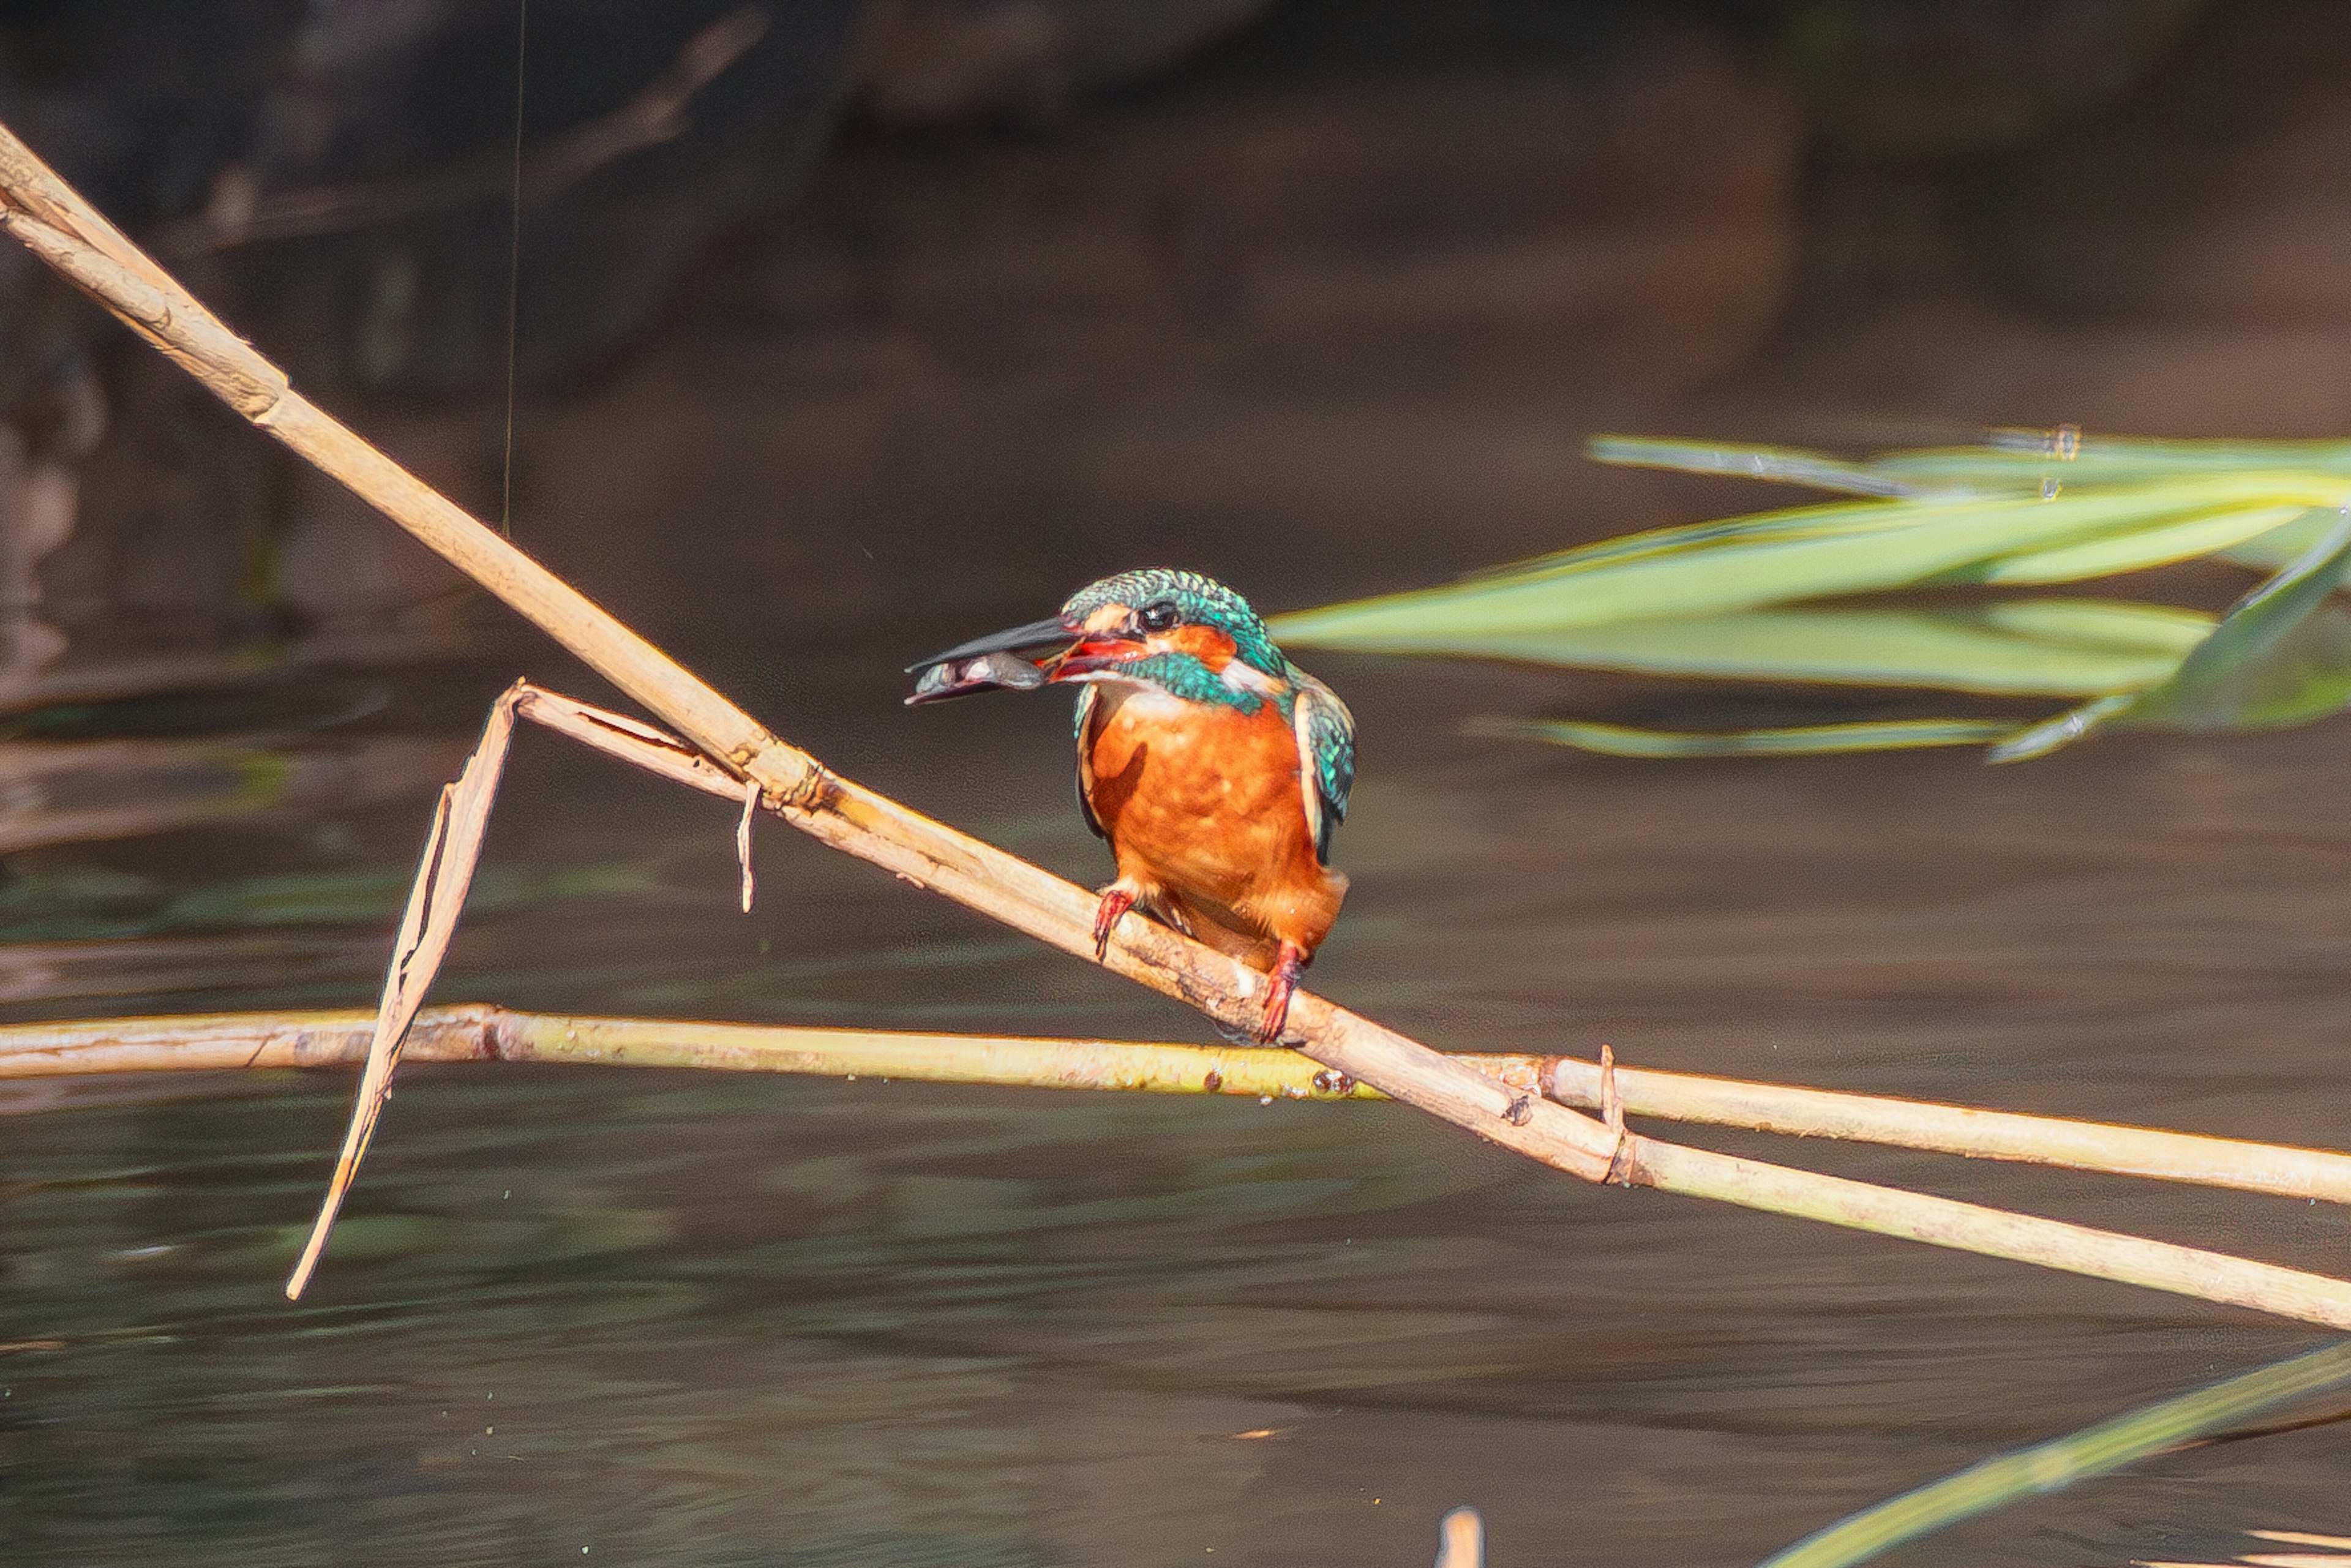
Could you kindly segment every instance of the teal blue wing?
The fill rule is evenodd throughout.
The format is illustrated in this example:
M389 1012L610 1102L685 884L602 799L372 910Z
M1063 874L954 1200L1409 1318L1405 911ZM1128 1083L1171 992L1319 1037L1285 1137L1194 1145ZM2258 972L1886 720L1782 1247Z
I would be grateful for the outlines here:
M1290 674L1295 689L1292 717L1300 755L1305 816L1319 860L1327 864L1332 834L1346 814L1355 768L1354 727L1352 714L1332 691L1315 678L1291 666Z
M1096 836L1106 840L1108 836L1091 803L1091 794L1093 784L1092 765L1094 739L1092 730L1098 707L1099 687L1092 683L1081 686L1077 703L1073 727L1077 743L1076 777L1076 794L1081 815L1088 827Z

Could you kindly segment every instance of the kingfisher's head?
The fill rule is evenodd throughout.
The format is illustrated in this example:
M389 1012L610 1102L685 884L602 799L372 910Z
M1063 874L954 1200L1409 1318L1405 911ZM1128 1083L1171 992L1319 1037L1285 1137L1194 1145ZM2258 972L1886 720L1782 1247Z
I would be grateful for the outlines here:
M920 680L909 704L928 703L998 686L1029 688L1047 684L1123 683L1156 687L1177 696L1249 706L1285 689L1290 671L1260 619L1238 593L1200 574L1170 569L1145 569L1105 578L1073 594L1056 617L970 641L908 667Z
M1286 679L1288 666L1259 617L1238 592L1199 573L1158 567L1124 572L1094 582L1070 598L1058 620L1078 641L1051 669L1052 681L1117 679L1127 667L1187 658L1233 685L1262 685L1260 682L1234 678L1246 670L1274 682Z

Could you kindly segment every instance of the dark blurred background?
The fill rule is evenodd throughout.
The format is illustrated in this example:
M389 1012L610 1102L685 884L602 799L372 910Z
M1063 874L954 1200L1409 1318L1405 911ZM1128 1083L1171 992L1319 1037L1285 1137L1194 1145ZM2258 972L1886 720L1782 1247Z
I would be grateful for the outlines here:
M512 0L12 0L0 6L0 115L328 405L481 513L506 510L508 350L518 388L510 490L515 537L658 636L800 647L880 636L905 645L1046 603L1100 570L1166 558L1225 573L1270 609L1389 586L1752 499L1732 489L1593 469L1580 451L1596 427L1872 444L1962 437L1987 423L2196 434L2322 434L2351 428L2350 108L2351 13L2317 0L1496 0L1430 6L1404 0L534 0L522 39ZM0 256L0 597L11 612L0 705L200 678L221 660L364 661L446 652L479 612L422 553L236 422L12 247Z

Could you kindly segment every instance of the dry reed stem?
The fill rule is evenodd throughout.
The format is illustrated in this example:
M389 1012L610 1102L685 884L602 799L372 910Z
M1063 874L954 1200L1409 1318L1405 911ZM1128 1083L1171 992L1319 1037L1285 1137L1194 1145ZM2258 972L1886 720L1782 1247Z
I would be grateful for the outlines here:
M1627 1068L1618 1063L1612 1072L1625 1113L1667 1121L1731 1126L1802 1137L1821 1137L2223 1187L2291 1197L2351 1204L2351 1155L2333 1151L1911 1100L1739 1081L1699 1074ZM1602 1070L1594 1063L1562 1056L1547 1059L1552 1097L1580 1109L1602 1110ZM1464 1056L1480 1063L1497 1059Z
M1377 1091L1330 1072L1286 1049L1022 1039L517 1013L492 1005L427 1009L415 1019L401 1053L403 1061L493 1061L709 1070L1065 1089L1229 1094L1284 1100L1384 1099ZM340 1067L366 1061L376 1014L345 1012L220 1014L0 1027L0 1080L114 1072ZM1531 1079L1534 1058L1520 1061Z
M1092 956L1092 894L827 772L570 587L290 389L283 372L230 332L83 201L5 127L0 127L0 226L159 348L242 414L360 496L676 728L713 760L760 787L773 810L810 835L1081 957ZM1609 1133L1607 1128L1539 1095L1519 1091L1303 991L1292 1002L1289 1021L1306 1055L1501 1145L1594 1182L1616 1171L1648 1185L2142 1284L2351 1330L2351 1282L2325 1279L2212 1255L1865 1187ZM1102 960L1105 967L1242 1028L1261 1009L1265 976L1157 925L1132 921L1120 925ZM1970 1225L1971 1212L2002 1222L1988 1230Z

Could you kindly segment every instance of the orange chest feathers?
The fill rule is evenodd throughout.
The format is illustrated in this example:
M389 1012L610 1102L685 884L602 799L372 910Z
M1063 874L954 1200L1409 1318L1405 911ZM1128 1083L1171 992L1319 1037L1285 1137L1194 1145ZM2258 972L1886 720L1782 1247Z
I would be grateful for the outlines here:
M1262 702L1252 714L1226 706L1186 703L1145 688L1102 686L1080 739L1081 782L1092 811L1124 865L1131 860L1174 887L1232 904L1268 883L1319 873L1304 810L1299 750L1290 725L1274 702Z

